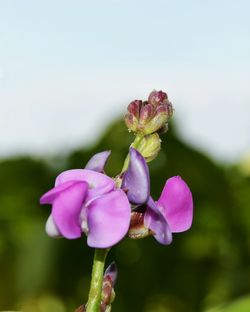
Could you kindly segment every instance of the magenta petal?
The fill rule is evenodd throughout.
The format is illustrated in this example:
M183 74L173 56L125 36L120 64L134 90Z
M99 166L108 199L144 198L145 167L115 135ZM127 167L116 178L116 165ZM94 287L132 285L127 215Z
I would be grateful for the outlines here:
M61 192L73 185L76 181L68 181L66 182L61 184L55 187L44 194L40 199L40 204L52 204L57 195Z
M108 192L114 189L115 185L115 183L113 179L101 173L86 169L71 169L73 170L68 170L61 173L56 179L55 186L56 184L56 186L71 180L82 181L88 182L89 188L86 200L87 201L97 196L99 196Z
M148 167L144 158L136 149L130 147L130 160L129 164L128 169L124 174L122 183L122 187L127 193L128 198L131 203L136 204L144 204L147 200L149 196L150 191L149 176L149 172Z
M126 195L122 190L118 189L102 196L92 201L87 208L88 210L88 228L89 230L87 242L90 247L101 248L107 248L113 246L125 236L128 230L130 222L130 213L131 209Z
M104 170L104 168L108 158L109 158L111 151L105 151L98 153L93 156L92 157L88 162L86 166L85 165L85 169L87 169L99 172L103 172Z
M168 223L163 215L156 205L156 203L152 200L151 196L147 204L147 209L144 218L144 225L148 228L154 232L154 238L160 243L164 245L169 245L172 241L172 234L169 226Z
M187 230L191 227L193 215L193 201L191 192L189 188L185 182L178 175L167 180L163 190L159 199L157 205L161 206L164 214L167 220L169 225L172 232L182 232Z
M82 206L87 193L88 185L86 182L77 181L73 185L62 192L58 194L58 196L54 199L53 203L52 212L52 216L55 224L61 234L65 237L69 239L73 239L77 238L81 236L80 215Z

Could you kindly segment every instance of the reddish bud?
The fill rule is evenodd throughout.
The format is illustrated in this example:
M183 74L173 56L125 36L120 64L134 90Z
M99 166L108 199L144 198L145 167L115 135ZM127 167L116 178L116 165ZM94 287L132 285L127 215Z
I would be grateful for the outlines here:
M172 116L173 112L172 104L170 102L166 93L162 91L158 91L154 90L150 94L147 101L143 102L140 100L136 100L130 103L128 107L128 111L125 117L125 122L129 130L134 132L143 136L157 132L159 129L164 128L170 117Z
M127 113L125 116L125 121L126 125L130 131L136 132L138 123L138 119L131 113Z
M154 108L151 104L147 104L145 105L141 108L140 115L139 123L142 125L146 124L151 118L152 120L152 118L154 114Z
M127 109L129 110L127 111L134 115L134 117L138 118L137 119L139 118L140 110L142 105L142 101L140 100L135 100L129 104Z
M148 98L148 102L151 104L156 106L163 103L168 100L168 97L166 93L162 91L157 91L155 90L151 92Z

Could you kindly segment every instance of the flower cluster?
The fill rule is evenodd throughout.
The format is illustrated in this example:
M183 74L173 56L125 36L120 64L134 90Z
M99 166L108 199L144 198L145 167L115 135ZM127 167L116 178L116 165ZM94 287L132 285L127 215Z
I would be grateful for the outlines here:
M87 235L87 243L90 247L101 248L108 248L116 244L127 234L132 238L143 238L152 234L160 244L169 245L172 241L172 233L187 231L192 224L193 210L193 204L192 195L187 185L180 177L176 176L167 180L158 201L154 201L150 193L150 180L147 162L152 160L157 154L160 148L159 137L157 132L165 126L173 111L172 106L168 99L167 94L161 91L153 91L145 102L136 100L128 106L128 113L125 118L128 129L136 132L139 139L139 144L132 144L129 151L129 161L120 175L114 179L107 176L103 170L110 155L109 151L100 152L91 158L84 169L76 169L64 171L56 178L55 187L41 197L40 204L52 204L52 211L46 223L46 232L53 237L64 237L68 239L78 239L83 234Z
M162 244L170 244L172 240L172 233L185 231L190 228L192 222L193 208L192 195L186 183L179 177L173 177L167 180L160 197L156 203L150 195L150 183L148 167L144 158L137 150L130 147L130 160L128 168L122 175L121 188L116 188L114 180L101 172L110 152L98 153L90 160L85 169L76 169L63 172L56 178L55 187L41 197L40 204L52 204L52 212L47 221L46 228L47 234L53 237L62 236L69 239L79 238L84 232L87 236L87 242L90 247L107 248L119 242L129 231L129 236L133 238L140 238L151 234ZM141 231L148 234L143 235Z
M147 135L163 129L168 121L171 117L173 113L172 103L169 101L166 93L161 91L157 91L153 90L150 94L147 101L135 100L129 104L127 109L128 111L125 117L125 122L129 130L143 135Z

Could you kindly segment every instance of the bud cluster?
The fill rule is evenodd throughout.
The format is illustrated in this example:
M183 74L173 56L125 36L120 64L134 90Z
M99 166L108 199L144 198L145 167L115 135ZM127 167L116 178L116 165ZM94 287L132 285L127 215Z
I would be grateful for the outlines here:
M168 99L168 97L166 93L162 91L158 91L154 90L150 94L147 101L135 100L129 104L127 109L128 111L125 117L125 122L129 130L134 132L143 136L154 133L160 130L166 126L166 124L171 117L173 113L173 108L171 103Z

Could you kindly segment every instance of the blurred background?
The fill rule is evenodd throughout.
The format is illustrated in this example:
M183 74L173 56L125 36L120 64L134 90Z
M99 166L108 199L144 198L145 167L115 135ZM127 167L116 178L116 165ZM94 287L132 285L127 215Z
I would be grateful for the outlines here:
M113 306L113 311L170 312L250 312L250 306L250 63L250 37L249 1L209 1L127 0L62 1L0 0L0 275L0 310L11 310L29 312L71 312L87 299L93 251L86 246L85 238L72 241L62 239L54 240L46 236L44 227L50 208L38 206L39 196L53 186L55 176L64 169L83 167L92 154L98 151L112 149L112 154L107 167L107 174L114 175L119 172L133 137L125 128L122 118L130 101L137 99L145 99L152 89L166 91L175 108L175 114L168 133L164 135L160 155L150 164L152 192L157 199L166 179L173 175L181 175L192 189L195 206L194 222L191 230L186 233L175 235L173 244L167 247L157 244L153 238L137 241L126 239L110 252L106 263L116 260L119 270L119 277L116 289L117 297Z

